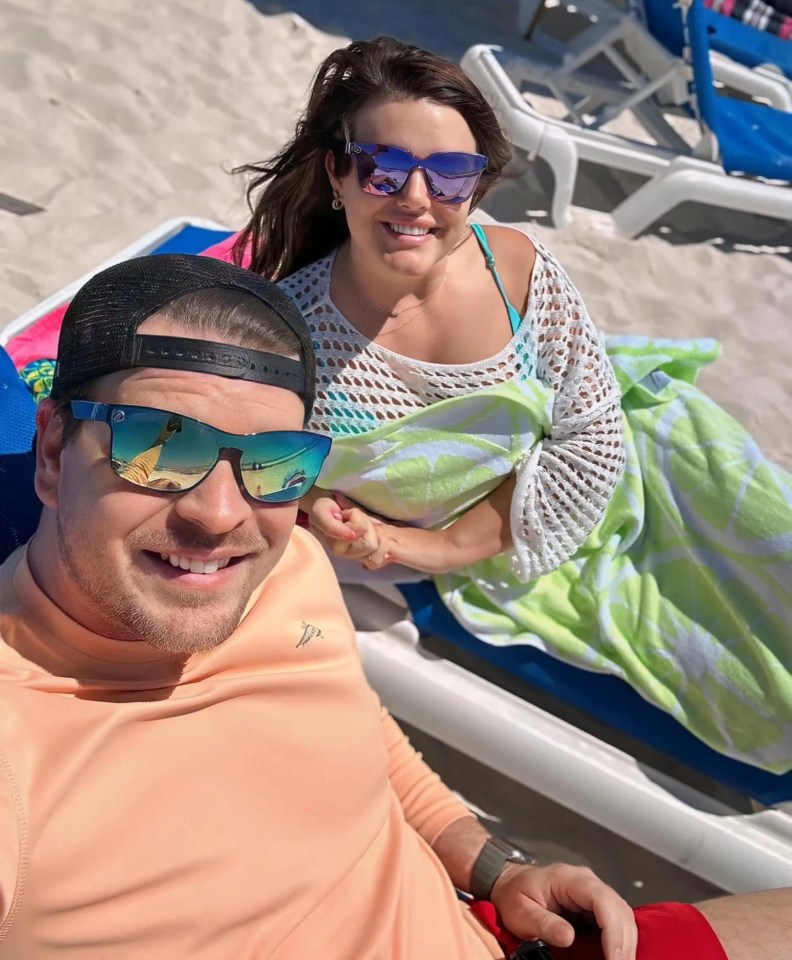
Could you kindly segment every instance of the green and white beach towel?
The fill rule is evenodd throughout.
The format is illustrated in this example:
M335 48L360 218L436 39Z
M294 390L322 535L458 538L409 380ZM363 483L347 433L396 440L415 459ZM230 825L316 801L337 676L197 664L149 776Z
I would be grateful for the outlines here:
M569 663L622 677L650 702L667 711L710 746L727 755L774 772L792 769L792 477L767 460L738 423L693 385L698 369L718 356L715 341L677 341L616 337L606 343L622 391L627 467L604 515L573 560L529 583L519 582L513 556L505 554L434 579L441 597L460 623L483 641L494 644L532 644ZM551 427L552 391L535 381L516 381L448 399L362 435L337 438L320 480L321 487L342 491L373 513L431 528L444 527L497 487L510 472L529 469Z

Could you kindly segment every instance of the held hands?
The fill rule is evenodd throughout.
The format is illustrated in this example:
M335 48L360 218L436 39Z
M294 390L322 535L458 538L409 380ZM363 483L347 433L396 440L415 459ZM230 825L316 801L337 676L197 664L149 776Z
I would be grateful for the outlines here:
M540 939L553 946L569 947L575 936L574 928L560 913L579 914L597 925L602 931L602 946L606 960L636 960L637 930L632 909L615 891L600 880L588 868L559 864L542 867L508 864L494 885L490 898L497 910L505 927L515 935L527 939Z
M458 562L445 531L431 531L389 523L369 514L337 492L333 497L325 496L315 499L308 509L309 525L311 530L324 544L327 550L336 556L360 560L364 569L377 570L395 562L429 574L446 572L465 561Z
M339 493L334 497L321 497L315 500L309 511L309 528L325 545L328 551L339 557L362 560L363 566L369 569L379 569L391 561L390 550L391 540L388 531L392 529L390 525L367 513Z

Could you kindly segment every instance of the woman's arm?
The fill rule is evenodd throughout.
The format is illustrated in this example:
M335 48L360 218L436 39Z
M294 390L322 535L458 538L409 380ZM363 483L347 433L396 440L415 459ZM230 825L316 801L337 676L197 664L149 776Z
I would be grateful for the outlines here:
M301 500L301 508L309 514L309 527L322 541L330 552L348 559L360 559L364 568L376 570L395 562L429 574L449 572L508 550L512 545L509 518L516 479L511 475L491 495L474 506L447 528L440 530L428 530L389 523L367 513L339 494L330 498L324 490Z
M492 493L443 530L425 530L413 527L400 527L384 523L377 526L378 542L376 549L362 560L367 569L378 569L390 563L397 563L431 574L447 573L509 550L513 545L510 523L510 515L516 480L514 476L510 476Z
M511 523L519 577L526 582L558 567L577 552L603 514L624 469L625 460L620 390L603 345L573 284L552 257L543 252L541 286L542 294L535 305L538 377L554 389L551 432L535 453L518 467Z

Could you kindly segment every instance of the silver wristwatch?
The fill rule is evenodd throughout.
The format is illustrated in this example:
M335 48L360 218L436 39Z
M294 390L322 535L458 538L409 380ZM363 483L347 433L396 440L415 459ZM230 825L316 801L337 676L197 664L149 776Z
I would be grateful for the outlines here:
M535 863L535 859L507 841L492 837L485 842L474 864L471 875L470 892L476 900L489 900L493 886L502 873L507 863L512 862L527 865Z

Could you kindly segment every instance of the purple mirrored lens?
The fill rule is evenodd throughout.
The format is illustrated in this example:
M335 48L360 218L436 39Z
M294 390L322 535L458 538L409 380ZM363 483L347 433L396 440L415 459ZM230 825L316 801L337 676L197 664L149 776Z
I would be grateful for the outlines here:
M481 155L456 152L432 154L422 161L403 149L384 144L352 142L346 148L354 162L360 186L366 192L377 195L392 195L398 193L404 186L412 171L416 169L423 169L433 200L446 203L462 203L471 197L488 160Z

